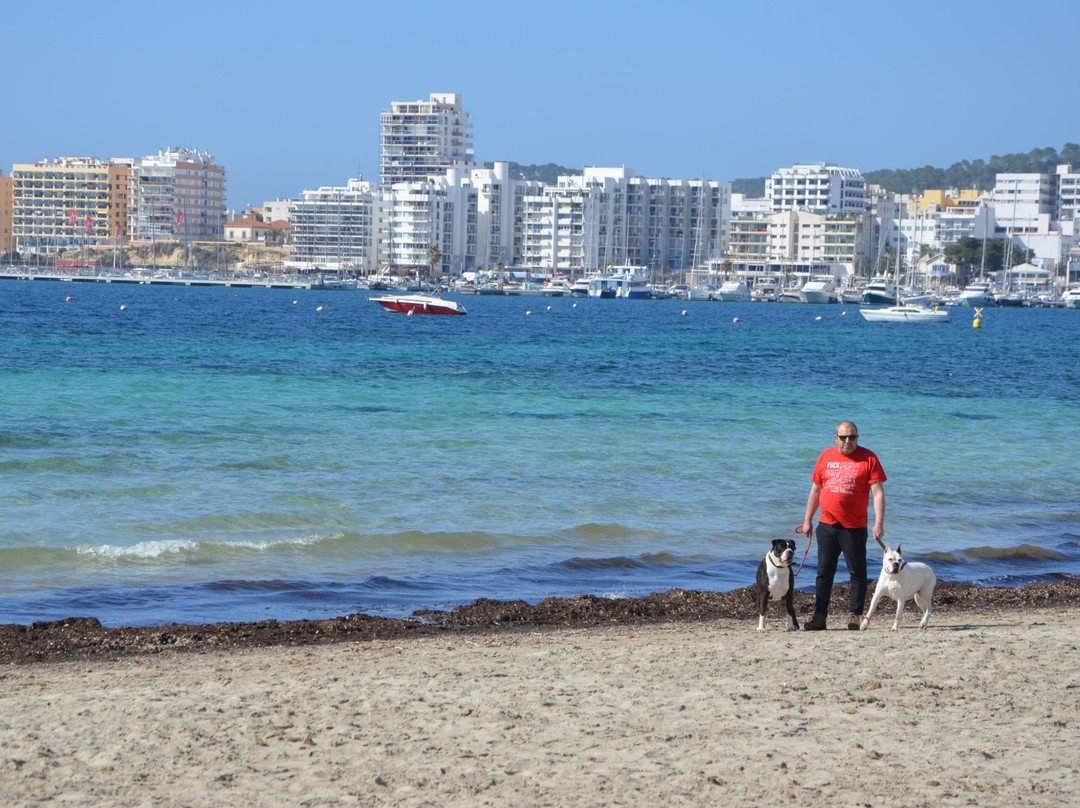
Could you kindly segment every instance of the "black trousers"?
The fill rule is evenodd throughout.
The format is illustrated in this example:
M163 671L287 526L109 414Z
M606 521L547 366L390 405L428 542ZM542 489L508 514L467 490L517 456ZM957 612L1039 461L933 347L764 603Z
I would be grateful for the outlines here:
M859 615L863 613L867 588L867 546L868 528L846 528L841 525L818 522L815 535L818 543L817 556L816 598L815 613L826 617L828 613L834 579L840 555L843 555L850 577L850 598L849 613Z

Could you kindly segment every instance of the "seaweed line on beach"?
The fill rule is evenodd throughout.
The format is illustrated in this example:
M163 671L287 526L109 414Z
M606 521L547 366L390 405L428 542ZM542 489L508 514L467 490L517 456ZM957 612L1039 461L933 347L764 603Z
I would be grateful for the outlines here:
M329 619L285 621L227 622L200 625L174 624L162 626L107 628L94 617L73 617L62 620L0 625L0 664L117 658L176 651L217 651L272 646L293 646L467 633L589 627L701 621L750 621L757 619L752 587L723 592L695 591L675 589L638 598L602 598L588 594L570 598L547 598L534 605L525 602L484 599L446 611L420 610L408 618L382 618L359 613ZM987 587L939 582L934 597L935 616L967 612L989 614L1045 607L1068 608L1080 605L1080 577L1068 576L1059 581L1015 587ZM842 615L849 593L846 584L834 587L832 613ZM796 612L805 616L813 610L812 593L795 592Z

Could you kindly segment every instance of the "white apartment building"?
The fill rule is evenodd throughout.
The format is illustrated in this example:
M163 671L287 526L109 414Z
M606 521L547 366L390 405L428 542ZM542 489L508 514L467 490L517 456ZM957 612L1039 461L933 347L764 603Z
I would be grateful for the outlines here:
M1080 178L1073 174L1070 166L1059 166L1057 172L1044 174L1030 173L1025 174L1001 173L997 175L994 189L987 195L987 201L993 208L995 220L995 235L1032 251L1040 262L1051 268L1063 266L1070 249L1077 243L1075 226L1077 182Z
M748 278L769 275L805 275L832 274L839 278L851 275L865 262L867 216L854 214L822 214L804 210L786 210L770 214L746 213L731 219L729 260L733 271Z
M561 176L556 186L544 187L524 198L521 263L544 272L590 273L614 265L646 266L658 276L718 264L727 247L727 224L730 217L731 192L729 183L639 178L630 169L589 167L580 175Z
M1064 164L1057 167L1056 177L1057 181L1057 195L1055 207L1055 218L1064 224L1066 222L1073 222L1080 217L1080 173L1074 173L1072 165Z
M436 247L439 258L434 270L436 275L448 274L457 275L477 267L477 192L466 180L467 174L460 169L450 169L443 178L425 182L399 183L382 189L378 234L380 267L395 272L426 272L430 266L430 247Z
M862 214L867 211L867 201L865 180L857 169L840 167L821 163L796 164L789 168L781 168L766 180L766 195L774 212L797 209L802 209L821 214L840 213Z
M461 95L454 93L432 93L427 101L393 101L390 110L381 111L380 183L384 187L399 183L421 182L434 177L440 177L451 167L472 164L474 160L469 117L463 109Z
M378 252L376 239L378 218L378 195L372 185L358 179L350 179L344 187L326 187L303 191L299 198L288 201L287 217L292 227L292 249L288 266L301 271L334 272L349 276L371 274L378 266Z
M496 161L491 169L475 167L469 171L468 182L476 190L477 216L477 251L475 265L482 268L518 265L524 263L523 226L526 196L540 196L542 187L540 182L510 178L509 163Z
M208 152L170 147L154 155L128 161L131 165L128 233L131 241L142 242L178 240L183 241L208 241L221 240L226 219L226 172Z

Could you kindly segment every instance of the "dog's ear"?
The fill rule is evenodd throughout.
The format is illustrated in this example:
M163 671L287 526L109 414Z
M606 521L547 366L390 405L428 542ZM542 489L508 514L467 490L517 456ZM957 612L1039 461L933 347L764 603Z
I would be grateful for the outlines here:
M901 554L901 547L902 546L898 545L896 550L897 554Z
M884 554L887 554L891 552L891 545L886 544L884 550Z

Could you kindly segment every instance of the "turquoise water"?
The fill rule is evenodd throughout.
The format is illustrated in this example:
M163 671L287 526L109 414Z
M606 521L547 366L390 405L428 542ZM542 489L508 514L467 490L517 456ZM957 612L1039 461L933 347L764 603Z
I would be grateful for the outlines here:
M886 537L912 557L930 561L943 579L1006 586L1080 573L1080 510L1077 506L1080 368L1080 311L989 308L975 330L970 309L953 309L950 325L871 324L842 306L466 297L467 317L407 317L384 312L363 293L0 281L0 624L93 615L107 625L328 617L358 611L398 617L419 608L447 608L482 597L536 601L551 595L637 596L674 587L725 590L748 585L771 538L790 536L802 516L812 463L842 418L852 418L888 472ZM811 551L798 586L812 589L815 552Z

